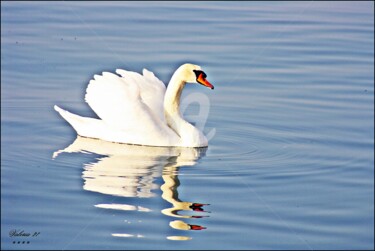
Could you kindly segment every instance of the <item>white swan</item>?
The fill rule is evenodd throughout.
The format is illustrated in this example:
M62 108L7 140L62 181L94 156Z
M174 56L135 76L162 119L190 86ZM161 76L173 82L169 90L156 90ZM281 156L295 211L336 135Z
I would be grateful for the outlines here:
M198 83L214 90L213 85L206 80L206 75L198 65L188 64L183 64L174 73L167 88L153 73L144 68L143 75L134 72L117 69L116 73L120 76L104 71L102 75L95 75L87 87L85 100L101 119L83 117L66 111L55 105L54 109L76 130L77 134L85 137L102 139L107 141L140 145L161 146L204 147L208 145L207 138L195 127L183 119L179 109L181 93L186 83Z

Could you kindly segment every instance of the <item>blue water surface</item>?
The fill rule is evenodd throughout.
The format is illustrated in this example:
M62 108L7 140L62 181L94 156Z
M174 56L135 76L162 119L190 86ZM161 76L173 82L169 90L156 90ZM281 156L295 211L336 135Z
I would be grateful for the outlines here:
M1 249L110 249L304 249L374 249L374 2L324 2L316 1L294 2L85 2L22 2L1 1ZM52 108L55 104L83 116L97 116L84 101L85 88L93 75L119 68L140 72L146 67L167 84L176 67L186 61L201 65L215 89L211 90L197 85L188 85L183 93L182 112L187 119L199 126L210 139L208 149L157 148L125 145L78 137L75 132Z

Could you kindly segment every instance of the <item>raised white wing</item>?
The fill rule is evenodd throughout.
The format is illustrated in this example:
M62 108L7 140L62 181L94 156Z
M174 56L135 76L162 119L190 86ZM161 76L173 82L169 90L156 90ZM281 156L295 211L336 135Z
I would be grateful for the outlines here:
M123 77L107 72L103 72L102 76L96 74L93 80L91 80L87 88L86 93L85 100L99 117L106 123L117 128L127 130L131 133L133 131L152 131L157 128L148 128L160 125L164 120L163 109L163 105L165 89L165 85L150 72L146 70L143 71L143 76L137 73L123 70L116 70Z
M118 69L117 68L116 73L120 75L127 80L137 84L139 88L142 101L164 122L164 111L163 107L164 97L166 91L166 87L163 82L156 77L152 72L147 70L148 69L143 69L143 75L135 72Z

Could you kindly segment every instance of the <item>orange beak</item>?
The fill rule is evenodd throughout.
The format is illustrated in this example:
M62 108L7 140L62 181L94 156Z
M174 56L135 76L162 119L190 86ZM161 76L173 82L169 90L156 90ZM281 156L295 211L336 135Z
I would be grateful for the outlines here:
M197 82L211 89L214 89L214 86L210 83L203 77L203 73L200 73L197 79Z

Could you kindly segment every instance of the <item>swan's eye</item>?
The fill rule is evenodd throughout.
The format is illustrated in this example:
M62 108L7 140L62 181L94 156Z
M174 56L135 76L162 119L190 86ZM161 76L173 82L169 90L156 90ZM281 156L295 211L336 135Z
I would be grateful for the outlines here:
M207 76L203 71L199 70L193 70L195 74L197 79L198 79L201 74L203 75L201 76L205 79Z

